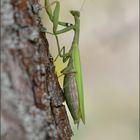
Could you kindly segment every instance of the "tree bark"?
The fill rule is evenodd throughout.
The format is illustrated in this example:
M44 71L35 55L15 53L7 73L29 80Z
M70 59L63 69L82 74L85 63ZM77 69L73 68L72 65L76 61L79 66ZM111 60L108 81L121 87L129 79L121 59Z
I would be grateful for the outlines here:
M64 100L62 90L59 84L57 76L55 73L55 67L53 63L53 59L49 51L49 45L44 33L39 31L42 26L38 14L40 6L37 0L2 0L1 3L1 66L1 136L2 140L70 140L72 135L72 131L69 122L65 107L63 104Z

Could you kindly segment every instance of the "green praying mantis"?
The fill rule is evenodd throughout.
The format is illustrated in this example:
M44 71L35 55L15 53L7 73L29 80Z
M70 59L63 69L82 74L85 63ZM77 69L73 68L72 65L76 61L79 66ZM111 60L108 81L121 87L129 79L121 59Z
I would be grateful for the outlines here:
M80 23L80 12L75 10L71 10L70 12L74 18L75 22L75 24L69 24L64 22L60 22L59 20L60 6L60 2L58 1L54 1L54 2L50 4L49 0L45 0L45 9L53 25L53 33L51 34L54 34L57 42L58 52L60 54L58 54L62 59L64 63L68 61L68 63L67 67L62 70L61 72L64 76L64 80L63 85L64 95L66 102L71 114L75 124L79 125L81 119L84 124L85 124L85 117L84 104L84 100L83 85L82 74L80 58L79 43ZM58 35L69 31L72 30L74 31L74 36L73 40L72 45L68 53L65 52L65 48L64 46L61 50L59 43L57 34ZM65 28L61 30L57 30L59 25L64 26ZM53 12L52 13L51 5L54 4L56 5ZM62 55L61 53L62 51Z

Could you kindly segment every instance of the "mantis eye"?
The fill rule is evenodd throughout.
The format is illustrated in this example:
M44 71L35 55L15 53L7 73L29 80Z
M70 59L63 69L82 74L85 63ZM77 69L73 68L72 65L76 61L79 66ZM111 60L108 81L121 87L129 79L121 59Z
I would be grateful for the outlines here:
M73 25L74 24L68 23L66 23L66 26L69 27Z

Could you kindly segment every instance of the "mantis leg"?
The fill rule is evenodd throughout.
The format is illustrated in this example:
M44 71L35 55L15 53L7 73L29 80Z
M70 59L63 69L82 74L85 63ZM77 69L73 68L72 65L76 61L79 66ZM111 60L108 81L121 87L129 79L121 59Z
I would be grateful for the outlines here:
M72 73L76 74L78 72L74 71L70 71L72 72L63 73L59 76L58 77L58 78L64 75L69 74L74 74ZM63 70L62 69L62 71L63 71Z
M67 74L74 74L72 73L76 74L77 73L73 68L72 70L72 66L69 66L65 68L61 71L62 74L58 77L60 77Z
M71 55L71 51L70 51L67 53L66 54L65 47L64 45L60 50L59 54L58 54L54 60L55 62L57 60L58 56L62 57L63 59L63 63L64 63L69 59ZM61 53L62 51L62 55Z
M61 57L63 57L63 62L65 63L68 59L70 55L70 52L66 53L65 51L65 47L63 45L63 47L61 50L58 38L58 36L53 33L47 31L43 29L43 31L49 34L54 35L55 35L56 40L57 44L58 52L58 56L57 56L54 61L56 61L59 55ZM64 30L64 32L66 31L68 30ZM62 55L61 53L62 51ZM69 31L69 28L68 29Z
M77 73L75 69L73 68L73 64L71 62L70 65L68 64L69 65L60 72L64 74L64 75L73 73Z

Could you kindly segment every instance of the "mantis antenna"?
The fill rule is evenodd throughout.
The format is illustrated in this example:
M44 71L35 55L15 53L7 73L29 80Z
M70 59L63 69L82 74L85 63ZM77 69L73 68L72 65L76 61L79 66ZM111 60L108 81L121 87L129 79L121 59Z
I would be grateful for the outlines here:
M86 0L83 0L81 7L79 11L83 11L82 10L85 4Z

